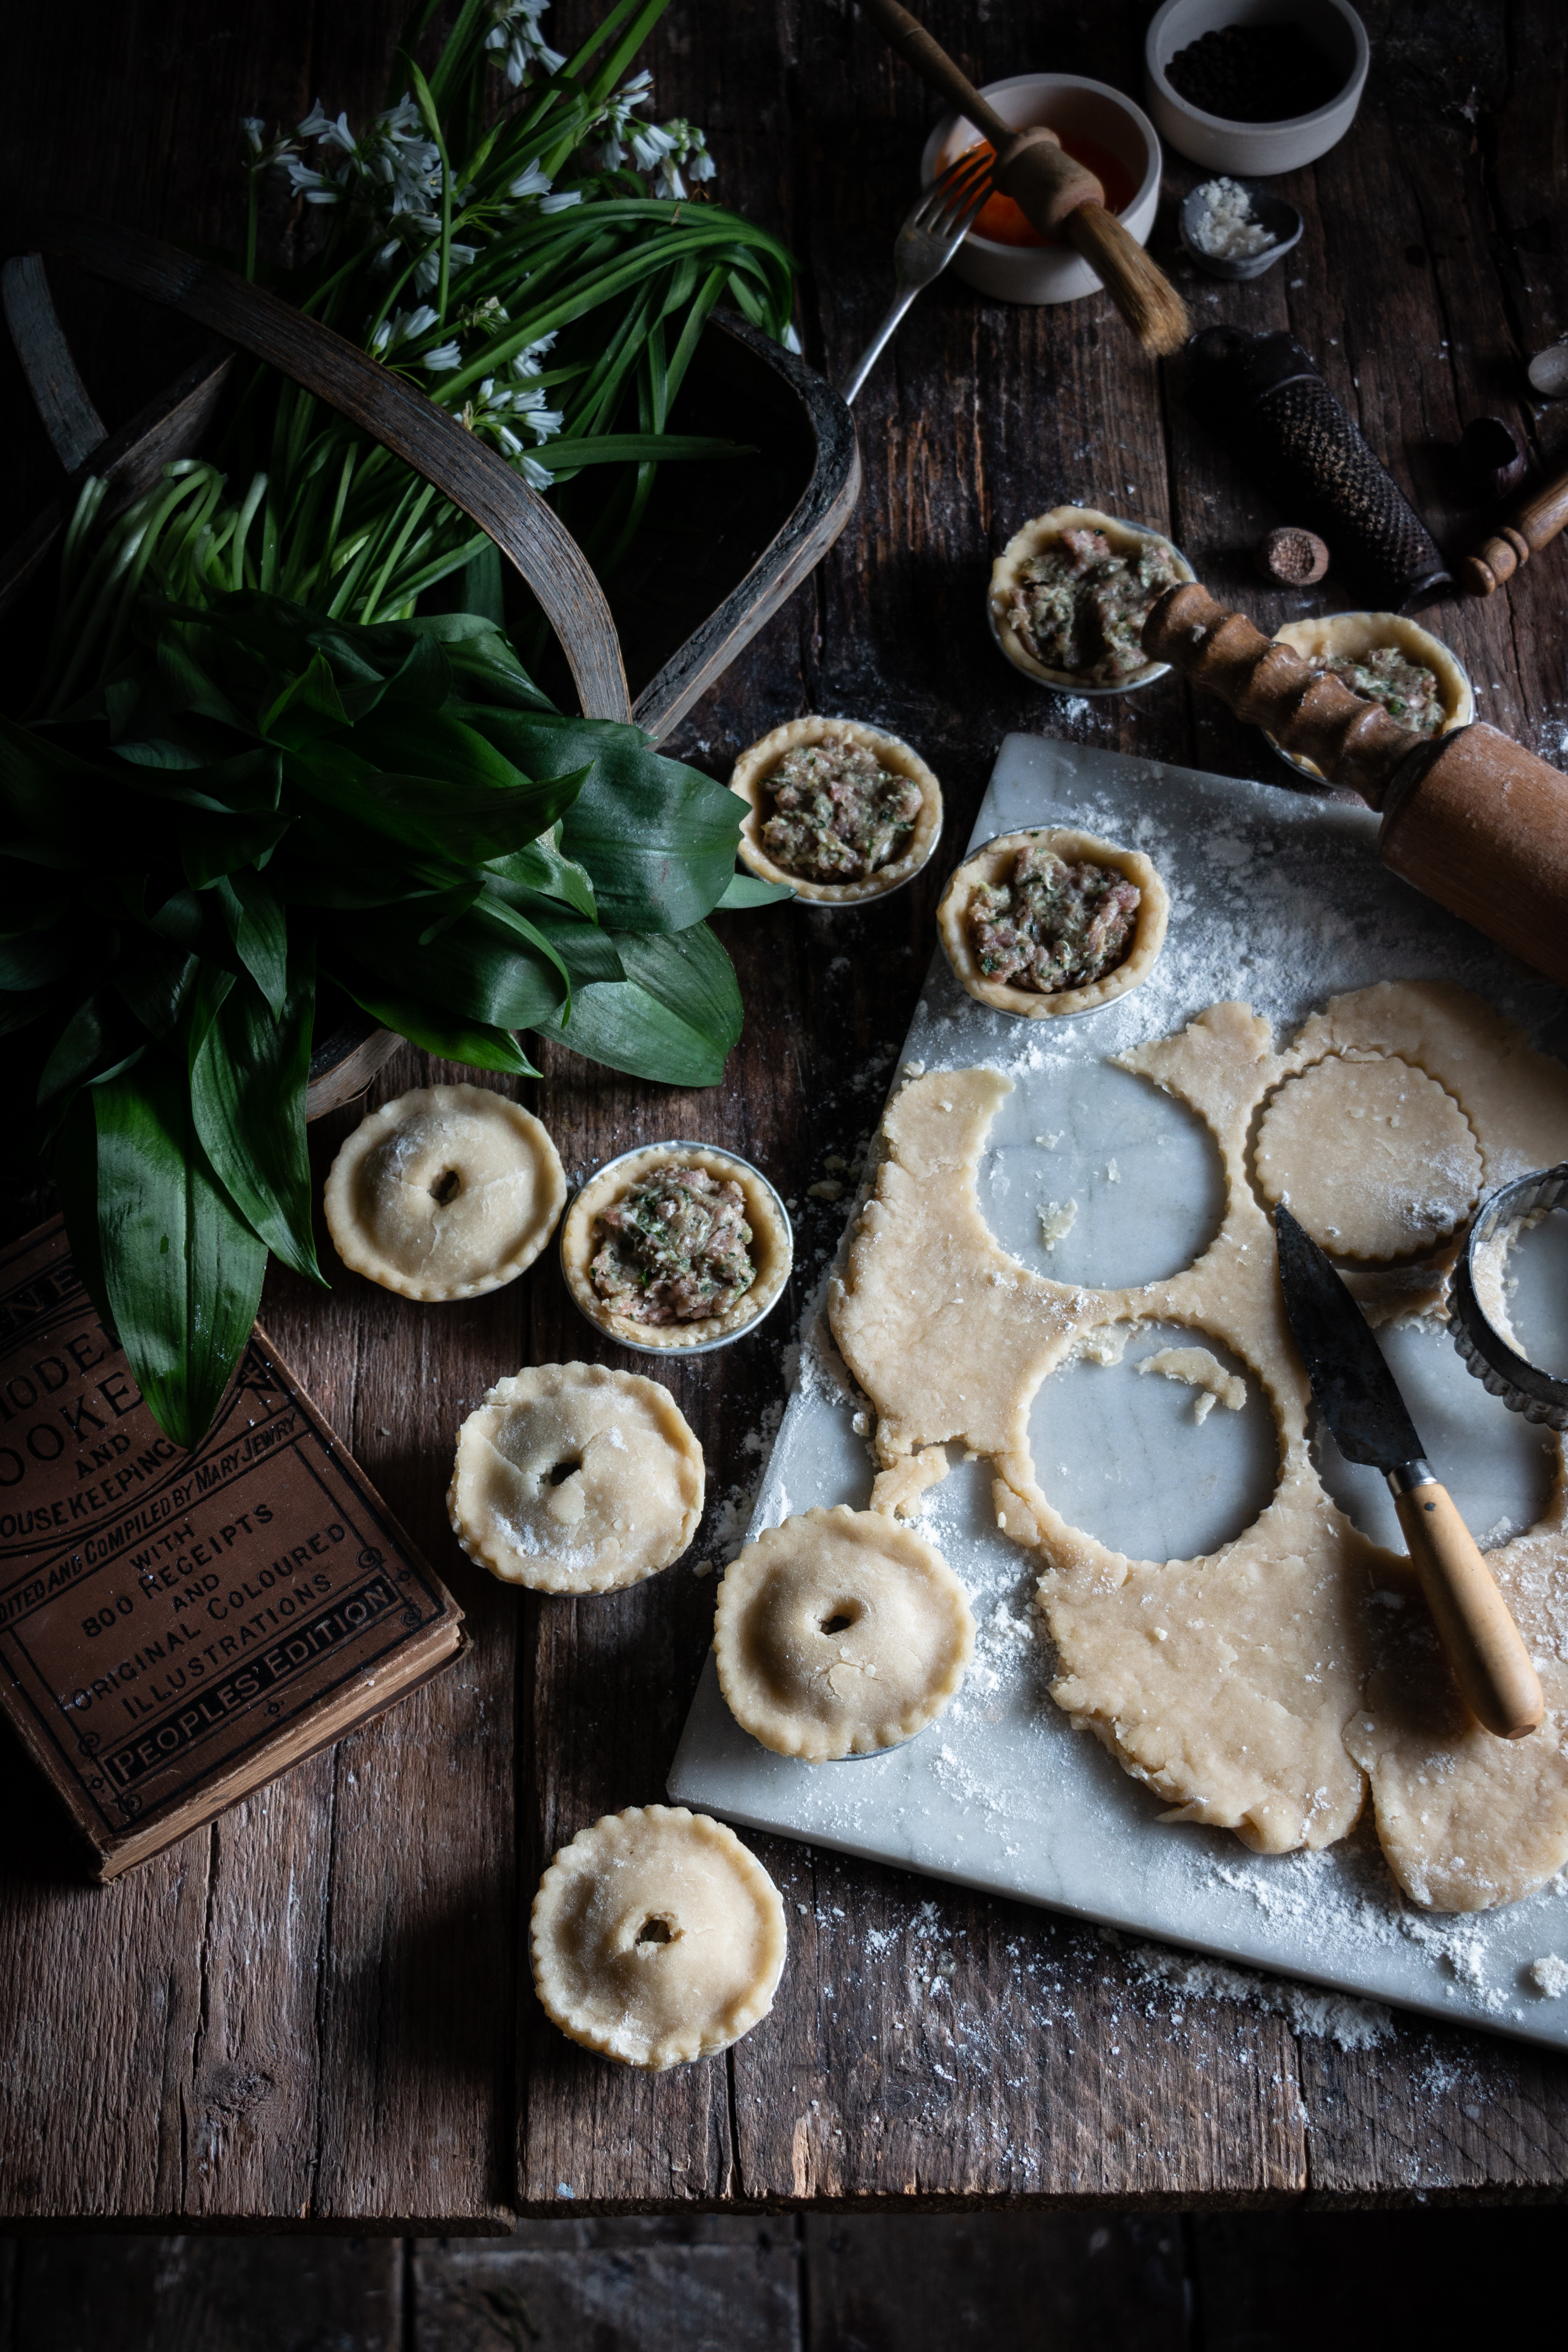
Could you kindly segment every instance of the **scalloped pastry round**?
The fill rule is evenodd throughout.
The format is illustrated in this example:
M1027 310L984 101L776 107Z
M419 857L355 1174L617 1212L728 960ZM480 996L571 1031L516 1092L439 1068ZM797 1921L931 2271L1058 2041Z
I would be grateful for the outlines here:
M367 1116L339 1151L327 1179L323 1202L331 1236L344 1265L384 1287L421 1302L448 1301L476 1297L514 1280L533 1262L550 1237L564 1206L567 1187L559 1156L544 1126L522 1107L491 1089L459 1083L411 1090Z
M468 1556L500 1580L556 1593L601 1593L638 1582L672 1564L689 1547L702 1514L705 1479L702 1450L674 1400L658 1381L623 1370L576 1363L531 1367L497 1383L462 1425L447 1502L451 1526Z
M1147 977L1163 946L1168 923L1169 898L1155 866L1145 856L1068 827L1026 829L993 838L953 871L937 912L938 933L952 970L964 989L980 1002L1020 1017L1037 1019L1091 1011L1134 988ZM1002 880L1016 852L1030 845L1042 845L1067 862L1090 862L1114 869L1138 887L1141 895L1130 952L1119 965L1101 981L1045 993L989 980L981 970L970 939L969 909L975 889Z
M1410 660L1430 668L1438 679L1444 713L1440 736L1472 722L1476 711L1471 680L1450 649L1441 640L1404 614L1353 612L1285 624L1274 633L1276 642L1284 644L1309 662L1321 656L1361 658L1383 646L1394 646ZM1267 739L1277 752L1299 771L1321 782L1323 772L1309 757L1289 751L1265 730Z
M703 1814L656 1805L603 1817L559 1851L544 1873L531 1908L531 1951L536 1991L546 2014L573 2040L614 2060L658 2071L712 2054L738 2040L769 2011L787 1953L784 1905L768 1874L730 1829Z
M574 1300L586 1318L607 1336L632 1348L669 1351L705 1347L740 1334L763 1318L777 1301L788 1279L793 1261L793 1236L786 1213L774 1190L749 1162L718 1148L674 1141L646 1147L610 1162L578 1192L563 1223L560 1247L563 1271ZM590 1267L599 1244L594 1229L598 1214L662 1166L695 1168L717 1179L736 1181L743 1194L752 1239L748 1248L757 1273L754 1282L735 1305L720 1315L678 1324L650 1325L614 1313L595 1288Z
M1285 1199L1310 1236L1334 1256L1386 1262L1415 1255L1448 1237L1471 1212L1480 1193L1481 1156L1469 1123L1453 1097L1436 1081L1398 1055L1349 1058L1332 1054L1284 1082L1265 1106L1254 1150L1259 1192L1271 1206Z
M1466 1717L1444 1670L1409 1561L1367 1540L1325 1494L1308 1444L1312 1398L1283 1314L1271 1224L1248 1176L1248 1140L1258 1108L1286 1080L1328 1058L1395 1057L1424 1073L1462 1106L1479 1152L1481 1191L1568 1158L1568 1071L1483 1001L1447 982L1383 983L1332 999L1278 1050L1268 1024L1237 1003L1214 1004L1182 1030L1115 1058L1195 1109L1215 1136L1226 1176L1226 1212L1213 1243L1180 1275L1140 1287L1103 1291L1053 1282L1007 1256L979 1210L975 1171L1008 1079L983 1066L921 1076L897 1094L883 1122L887 1156L829 1300L832 1331L847 1365L878 1409L877 1450L886 1476L955 1443L992 1460L998 1525L1041 1560L1039 1602L1057 1649L1056 1700L1165 1801L1168 1818L1228 1828L1260 1852L1321 1847L1347 1834L1371 1786L1379 1839L1396 1880L1416 1904L1447 1912L1488 1908L1532 1893L1568 1859L1568 1483L1560 1471L1543 1519L1487 1557L1541 1673L1548 1717L1529 1740L1498 1740ZM1274 1497L1250 1528L1215 1554L1187 1560L1137 1561L1065 1522L1039 1484L1029 1446L1029 1413L1043 1382L1100 1324L1171 1321L1220 1339L1260 1381L1275 1413L1281 1465ZM1352 1272L1347 1280L1372 1320L1437 1309L1453 1242L1419 1266Z
M741 755L730 778L730 788L747 803L738 848L742 860L760 878L791 887L800 898L824 904L853 904L883 895L911 879L930 859L941 836L943 810L940 782L932 771L910 745L886 731L852 719L807 716L776 727ZM766 781L788 751L799 746L834 741L853 743L871 752L880 765L918 783L923 797L909 844L901 854L860 880L832 885L799 876L771 859L762 843L762 828L767 818Z
M1009 602L1022 565L1071 529L1099 530L1116 554L1134 553L1150 541L1163 547L1171 554L1178 580L1192 583L1197 576L1174 542L1157 530L1090 509L1066 504L1029 520L1014 535L994 563L988 592L988 613L992 631L999 648L1015 667L1037 680L1064 691L1091 694L1123 692L1140 688L1167 674L1169 664L1149 662L1127 677L1111 685L1089 684L1079 674L1052 669L1037 659L1017 637Z
M913 1737L940 1715L958 1690L973 1653L973 1622L961 1583L934 1548L885 1514L840 1507L793 1516L747 1546L726 1573L718 1598L714 1645L721 1690L737 1719L762 1745L778 1753L818 1763L886 1749Z

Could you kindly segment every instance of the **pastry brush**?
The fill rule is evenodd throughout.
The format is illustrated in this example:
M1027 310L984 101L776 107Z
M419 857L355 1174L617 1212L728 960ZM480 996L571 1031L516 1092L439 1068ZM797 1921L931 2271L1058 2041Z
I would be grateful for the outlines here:
M1185 341L1190 328L1184 305L1161 271L1106 204L1104 188L1094 174L1066 153L1056 133L1042 125L1016 129L1003 121L924 27L896 0L862 0L862 6L891 47L922 79L990 140L995 152L994 184L1017 205L1038 235L1052 241L1065 237L1098 274L1111 299L1145 352L1153 357L1172 353Z

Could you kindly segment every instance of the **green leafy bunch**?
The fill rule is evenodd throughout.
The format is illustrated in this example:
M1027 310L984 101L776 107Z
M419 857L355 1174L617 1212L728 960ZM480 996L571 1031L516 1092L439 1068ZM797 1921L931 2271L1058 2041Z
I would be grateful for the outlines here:
M494 1071L531 1074L515 1032L547 1034L611 1066L683 1086L716 1084L742 1023L732 967L703 919L714 908L782 895L735 875L738 803L720 784L656 752L638 729L560 715L532 684L505 636L480 616L456 614L366 625L340 622L254 590L196 609L163 604L101 693L49 728L0 720L0 1031L37 1074L36 1145L53 1155L76 1259L164 1431L190 1446L207 1430L257 1313L268 1252L317 1283L303 1108L319 989L328 985L429 1051Z

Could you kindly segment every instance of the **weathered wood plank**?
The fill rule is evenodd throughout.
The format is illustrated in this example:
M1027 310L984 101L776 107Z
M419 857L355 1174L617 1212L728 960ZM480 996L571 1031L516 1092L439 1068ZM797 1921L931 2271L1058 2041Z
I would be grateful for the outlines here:
M1097 2342L1147 2347L1149 2352L1184 2352L1189 2342L1181 2229L1174 2217L1073 2217L1041 2213L997 2212L921 2218L809 2215L805 2225L807 2339L814 2352L858 2352L861 2346L898 2345L902 2352L934 2352L955 2343L1005 2347Z
M1036 1911L934 1889L821 1852L773 1844L766 1856L784 1892L792 1942L791 1999L731 2053L743 2191L767 2200L894 2204L989 2197L1177 2203L1290 2195L1307 2185L1305 2135L1290 2037L1279 2020L1229 2004L1194 2006L1152 1985L1115 1937L1047 1918Z
M574 2352L585 2345L615 2347L616 2352L664 2352L678 2343L689 2352L797 2352L801 2343L797 2250L794 2231L743 2223L721 2238L706 2231L672 2243L663 2229L607 2222L593 2242L563 2242L556 2224L552 2242L520 2242L487 2248L420 2246L415 2256L413 2319L418 2352L489 2352L500 2344L537 2347L540 2352Z
M726 2062L651 2079L600 2065L543 2024L524 1963L528 1900L549 1853L599 1812L658 1797L711 1626L711 1560L782 1398L795 1321L842 1217L805 1190L869 1130L930 953L934 898L963 847L1001 735L1014 727L1283 780L1265 745L1174 681L1102 703L1036 690L996 655L983 614L988 563L1019 520L1069 495L1166 521L1205 575L1261 620L1289 609L1252 576L1246 550L1274 512L1181 406L1176 371L1146 369L1103 299L1047 312L987 303L949 280L918 303L858 405L868 484L851 532L685 723L674 745L714 773L777 720L814 708L883 719L931 756L949 792L949 834L928 876L883 907L839 916L787 908L721 926L738 962L749 1024L722 1089L695 1097L636 1087L552 1050L534 1098L574 1176L633 1142L674 1133L728 1142L763 1163L799 1210L801 1276L763 1333L668 1377L709 1458L710 1509L688 1562L627 1595L570 1603L503 1592L460 1559L441 1505L457 1421L493 1380L531 1358L622 1360L574 1316L552 1259L488 1302L420 1310L341 1276L331 1303L277 1277L268 1323L354 1451L468 1608L476 1649L454 1674L116 1889L72 1885L25 1768L0 1757L16 1839L0 1915L14 2115L0 2176L11 2210L27 2216L495 2224L514 2195L541 2210L834 2199L852 2203L1005 2198L1113 2200L1548 2193L1565 2168L1563 2072L1505 2044L1405 2025L1377 2052L1340 2053L1248 2008L1175 2000L1084 1929L773 1842L763 1850L790 1902L793 1959L773 2016ZM1187 282L1201 317L1295 327L1444 539L1476 521L1446 455L1459 425L1480 407L1531 420L1542 463L1568 460L1568 411L1523 404L1520 357L1568 324L1564 257L1540 196L1565 138L1558 11L1523 0L1451 42L1432 11L1416 42L1394 0L1367 0L1380 61L1355 137L1282 187L1310 221L1298 255L1251 289ZM13 40L13 133L0 164L16 222L67 203L162 234L219 244L235 235L243 192L229 127L244 110L290 122L317 97L363 112L379 100L403 5L377 0L327 13L173 0L153 33L124 13L28 21ZM801 256L807 354L841 375L886 303L891 244L933 106L851 11L784 0L773 9L678 8L654 44L658 110L707 122L721 196L784 234ZM1486 708L1557 756L1568 741L1559 548L1490 601L1431 615L1472 667ZM1138 87L1142 12L1070 0L1048 28L973 0L926 0L936 35L982 79L1047 64ZM56 289L85 381L111 427L181 363L165 325L75 284ZM55 478L24 393L15 434L23 521ZM846 2238L831 2324L856 2327L866 2259ZM692 2253L751 2262L750 2242L700 2227ZM549 30L563 47L598 0L557 0ZM377 1098L427 1072L412 1055L384 1075Z
M314 2352L325 2345L352 2345L356 2352L398 2352L403 2344L402 2248L396 2240L91 2236L12 2242L15 2284L11 2326L4 2338L8 2352L59 2352L95 2343L111 2344L117 2352L166 2352L166 2347L200 2347L200 2352Z

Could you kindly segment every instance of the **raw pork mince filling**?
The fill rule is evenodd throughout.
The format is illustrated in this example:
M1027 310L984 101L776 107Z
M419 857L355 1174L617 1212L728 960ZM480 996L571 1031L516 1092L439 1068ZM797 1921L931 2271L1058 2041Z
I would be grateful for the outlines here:
M1400 725L1415 734L1435 734L1442 729L1445 714L1441 683L1432 668L1412 660L1395 646L1382 646L1362 655L1320 656L1310 665L1316 672L1333 676L1358 696L1381 703Z
M791 748L764 781L773 811L762 828L761 842L770 858L784 870L818 882L841 883L865 879L907 848L923 799L916 782L882 765L865 745L828 739Z
M972 942L979 966L987 978L1046 994L1102 980L1127 958L1142 895L1137 886L1114 870L1088 861L1071 866L1043 846L1028 845L1019 851L1008 879L975 887L968 910Z
M678 1166L659 1169L600 1213L595 1222L601 1242L589 1268L595 1289L615 1313L647 1325L698 1321L726 1313L756 1280L756 1267L748 1251L752 1238L741 1186L732 1181L715 1179L700 1169Z
M1157 597L1181 578L1169 548L1150 540L1125 555L1114 554L1102 533L1087 528L1064 530L1058 541L1026 561L1012 592L1013 627L1027 651L1046 667L1081 677L1088 684L1112 685L1148 667L1141 641L1142 627Z

